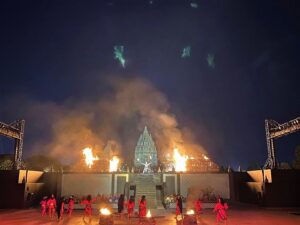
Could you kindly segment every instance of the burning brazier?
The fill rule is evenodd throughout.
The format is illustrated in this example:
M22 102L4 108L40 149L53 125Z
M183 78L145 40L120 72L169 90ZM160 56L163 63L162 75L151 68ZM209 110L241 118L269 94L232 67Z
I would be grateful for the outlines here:
M102 225L112 225L114 224L113 217L109 209L105 208L101 208L100 211L99 224Z
M188 210L184 216L183 221L183 225L197 225L197 220L196 216L194 212L194 210Z
M149 209L146 215L146 217L142 217L141 220L141 224L146 225L156 225L156 220L155 222L154 216L153 218Z

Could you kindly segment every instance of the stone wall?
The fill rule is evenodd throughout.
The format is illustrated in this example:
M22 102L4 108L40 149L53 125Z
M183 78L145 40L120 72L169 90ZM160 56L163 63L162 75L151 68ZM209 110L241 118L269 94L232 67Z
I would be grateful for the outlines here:
M112 174L99 174L77 173L66 173L62 175L61 195L64 196L74 195L79 196L85 196L89 194L93 196L97 195L98 194L110 195L112 191Z
M134 175L130 174L130 177L126 174L114 174L116 175L109 174L87 173L66 173L62 175L61 182L61 195L66 196L71 195L82 196L90 194L94 196L98 194L103 194L107 195L114 194L121 194L126 182L134 183ZM181 193L181 195L186 196L190 190L196 191L200 195L202 195L202 190L210 187L215 195L219 195L227 199L230 198L229 175L226 173L222 174L218 173L209 173L187 174L165 174L159 177L161 180L161 184L164 184L166 194Z
M202 190L210 187L213 191L213 192L216 196L220 195L224 198L228 199L230 198L230 194L229 175L226 173L199 173L197 174L180 174L180 191L181 195L186 196L188 195L189 190L193 190L193 192L197 195L202 195Z

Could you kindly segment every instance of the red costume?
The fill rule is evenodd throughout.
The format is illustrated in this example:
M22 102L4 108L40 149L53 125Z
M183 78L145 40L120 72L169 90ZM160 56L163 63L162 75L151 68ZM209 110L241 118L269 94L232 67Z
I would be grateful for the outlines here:
M56 199L54 197L50 197L52 198L48 199L47 204L47 206L49 210L49 214L50 218L53 218L55 212L56 206Z
M142 201L140 201L139 204L139 217L145 217L146 215L146 210L147 212L146 205L146 200Z
M89 200L86 199L82 201L81 204L85 205L85 215L90 216L92 215L92 203L96 200L94 199L89 201Z
M68 208L68 214L71 215L73 211L74 207L74 199L69 199Z
M199 215L201 213L202 209L201 201L199 199L195 201L195 211L196 215Z
M48 199L47 204L47 205L50 211L51 210L56 208L56 199L54 198L52 199L53 198Z
M47 203L46 199L44 199L40 202L41 208L41 214L42 216L46 215Z
M176 215L181 215L182 213L182 206L180 206L180 203L178 199L176 201Z
M219 202L215 205L214 212L217 212L217 222L224 220L227 220L227 215L225 210L228 209L228 206L225 202L223 205Z
M135 205L134 201L128 201L127 206L128 217L130 214L131 216L134 210Z

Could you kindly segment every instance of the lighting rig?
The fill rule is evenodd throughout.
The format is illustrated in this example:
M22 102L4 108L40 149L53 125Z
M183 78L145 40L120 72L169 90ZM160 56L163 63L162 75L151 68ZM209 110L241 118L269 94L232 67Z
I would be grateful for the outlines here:
M300 130L300 117L296 117L298 118L289 121L285 123L281 124L275 121L270 119L266 119L265 121L265 125L266 137L268 154L268 158L264 166L265 169L268 168L272 169L277 167L277 162L276 158L274 140L290 134L296 132Z
M6 136L6 137L15 139L15 146L14 165L15 169L20 169L22 160L22 154L23 144L24 134L25 120L18 120L8 124L6 124L2 122L0 122L0 135Z

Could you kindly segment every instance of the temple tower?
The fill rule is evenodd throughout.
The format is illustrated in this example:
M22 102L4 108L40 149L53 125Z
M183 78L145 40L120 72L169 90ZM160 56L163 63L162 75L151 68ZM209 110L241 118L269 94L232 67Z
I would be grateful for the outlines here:
M145 126L143 133L140 136L137 143L135 150L135 156L134 163L135 167L143 166L142 162L143 163L151 163L150 167L155 166L157 166L158 162L157 161L157 152L154 141L153 140L151 135L148 131L147 127Z

